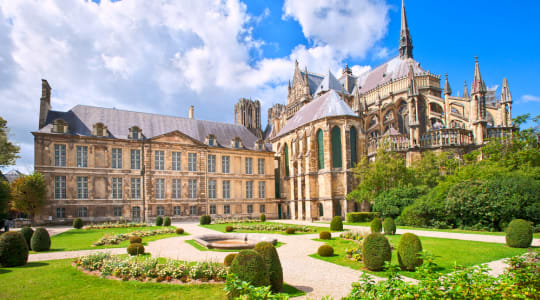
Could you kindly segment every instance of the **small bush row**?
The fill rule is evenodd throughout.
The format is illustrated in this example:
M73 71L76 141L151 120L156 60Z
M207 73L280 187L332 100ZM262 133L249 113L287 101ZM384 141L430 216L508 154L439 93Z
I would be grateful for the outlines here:
M21 266L26 264L28 259L29 250L32 249L37 252L42 251L49 251L51 243L50 237L46 229L41 227L37 228L35 231L28 227L23 227L20 232L13 231L4 233L5 234L0 235L0 266L5 267Z
M352 223L368 222L373 220L376 217L380 217L380 214L377 212L351 212L347 213L346 218L347 222Z

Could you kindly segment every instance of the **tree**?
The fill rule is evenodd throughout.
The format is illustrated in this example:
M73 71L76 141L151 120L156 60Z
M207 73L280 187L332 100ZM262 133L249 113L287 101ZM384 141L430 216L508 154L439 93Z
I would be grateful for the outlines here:
M9 128L7 128L7 121L0 117L0 166L7 165L11 165L15 164L16 159L20 157L17 155L20 151L20 147L15 145L8 141Z
M31 220L33 220L34 216L42 209L46 202L46 196L47 190L45 181L42 174L38 172L35 172L28 176L22 176L12 183L12 191L13 207L16 209L29 215Z
M11 195L10 194L10 186L8 182L6 181L0 180L0 220L6 217L6 214L8 210L8 204L10 200Z

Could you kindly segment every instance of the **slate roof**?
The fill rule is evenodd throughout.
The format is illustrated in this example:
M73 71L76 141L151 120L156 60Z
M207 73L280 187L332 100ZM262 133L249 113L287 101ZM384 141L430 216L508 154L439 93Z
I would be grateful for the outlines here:
M318 97L298 110L295 115L291 118L276 136L277 137L281 136L303 125L326 117L339 116L357 116L348 105L334 90L330 90L330 91Z
M177 130L198 141L204 143L207 136L213 134L216 138L219 146L229 148L231 148L231 141L237 137L240 138L245 148L255 150L258 138L245 127L241 125L170 116L122 110L81 105L77 105L67 112L49 111L46 124L39 132L46 133L51 133L53 120L62 119L68 123L69 131L70 134L83 136L91 136L94 124L102 122L107 128L110 138L127 139L131 127L136 126L140 128L145 139L149 139L158 136L175 131ZM263 150L269 151L269 147Z
M421 68L418 62L411 58L403 59L397 56L372 70L359 75L356 83L359 87L359 92L363 94L375 88L379 85L407 76L409 71L409 64L413 65L414 74L419 75L424 74L425 70Z
M11 183L13 182L20 177L26 175L21 172L17 170L13 169L12 170L4 174L4 176L9 183Z
M312 96L316 94L315 93L317 89L322 81L324 77L317 74L312 73L308 72L308 83L310 91L310 93ZM303 77L305 77L305 72L301 71L302 78Z
M342 84L338 80L329 70L328 73L321 82L315 92L315 96L321 92L331 90L335 90L339 92L343 90L343 88Z

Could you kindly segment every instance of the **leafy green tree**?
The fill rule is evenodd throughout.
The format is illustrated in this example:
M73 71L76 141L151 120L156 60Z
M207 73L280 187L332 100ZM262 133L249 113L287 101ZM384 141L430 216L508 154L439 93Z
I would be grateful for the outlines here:
M17 155L20 151L20 147L13 144L8 140L9 130L7 127L7 121L0 117L0 166L7 165L11 165L15 164L16 159L20 157Z
M46 196L47 190L45 181L42 174L38 172L35 172L28 176L22 176L12 183L12 191L13 207L16 209L29 215L32 221L36 213L40 212L43 207L46 203Z
M0 181L0 219L4 219L6 215L9 207L9 203L11 196L11 191L9 183L5 181L1 180Z
M383 218L392 217L390 218L395 218L399 216L404 208L410 205L419 197L427 192L427 186L409 186L407 187L397 187L381 193L376 197L373 205L372 210L380 213Z

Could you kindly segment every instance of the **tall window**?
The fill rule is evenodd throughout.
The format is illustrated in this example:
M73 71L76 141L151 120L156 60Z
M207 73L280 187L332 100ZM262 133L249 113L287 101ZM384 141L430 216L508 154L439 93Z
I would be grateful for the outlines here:
M258 161L258 174L265 174L265 159L263 158L259 158Z
M210 205L210 214L216 214L216 205Z
M197 207L195 206L190 206L190 215L197 215Z
M230 199L230 181L227 180L222 182L223 194L223 199Z
M248 199L252 199L253 197L253 181L247 181L246 184L246 198Z
M158 170L164 170L164 151L157 150L156 152L155 150L155 169Z
M259 208L260 213L265 213L265 205L264 204L260 204L260 208L259 206L260 210Z
M122 178L116 177L114 178L112 178L112 198L115 199L122 199Z
M134 199L140 199L141 197L141 179L139 178L131 178L131 198Z
M56 208L56 217L59 218L65 218L65 208Z
M237 139L235 139L234 143L234 147L237 148L241 147L240 146L240 141L237 137Z
M188 153L188 171L194 172L197 171L197 166L196 168L197 160L197 154L195 153Z
M341 133L340 128L336 126L332 129L331 133L332 151L332 167L334 168L338 168L342 167L342 159L341 138Z
M163 178L157 178L155 184L155 193L156 199L164 199L165 197L165 183Z
M351 155L351 166L354 167L357 163L358 162L357 157L357 132L355 128L356 127L351 127L350 130L350 135Z
M88 167L88 147L86 146L78 146L76 147L77 155L77 167L84 168Z
M246 174L252 174L252 158L246 158L245 161L245 170Z
M131 149L131 169L140 169L140 150Z
M121 217L122 215L122 207L113 207L113 216L117 217Z
M66 177L64 176L55 176L55 193L54 195L55 199L66 199Z
M140 207L136 206L135 206L133 207L132 208L132 217L135 218L139 218L141 214L141 210Z
M216 198L216 180L209 180L208 183L208 198L212 199Z
M222 173L229 173L230 171L230 157L228 156L222 156Z
M208 172L213 173L217 172L216 171L216 155L208 155Z
M197 180L195 179L189 179L188 184L188 197L192 199L196 198L197 196Z
M260 181L259 184L259 198L264 199L265 197L265 183L264 181Z
M178 215L177 216L181 215L181 207L179 206L175 206L174 209L174 215Z
M214 146L215 144L215 137L212 135L210 135L208 139L209 146Z
M284 152L285 160L285 176L289 176L289 159L288 150L288 146L289 145L285 144Z
M87 199L88 197L88 177L77 177L77 198L80 199Z
M88 213L87 215L87 207L79 207L77 210L77 216L80 217L87 217Z
M247 212L250 214L254 213L253 212L253 206L254 205L251 204L247 205Z
M164 214L164 207L160 206L157 206L156 211L158 216L163 216Z
M122 149L118 148L113 148L112 151L112 168L118 168L118 169L122 168Z
M181 180L179 179L173 179L172 182L172 198L175 199L180 199L181 197Z
M56 144L54 145L55 153L55 166L60 166L65 167L66 165L66 145L62 144Z
M317 132L317 136L318 162L318 168L320 169L324 169L324 147L323 136L323 132L320 128Z
M230 214L230 205L224 205L224 214Z
M179 171L181 170L181 153L179 152L172 152L172 170Z

